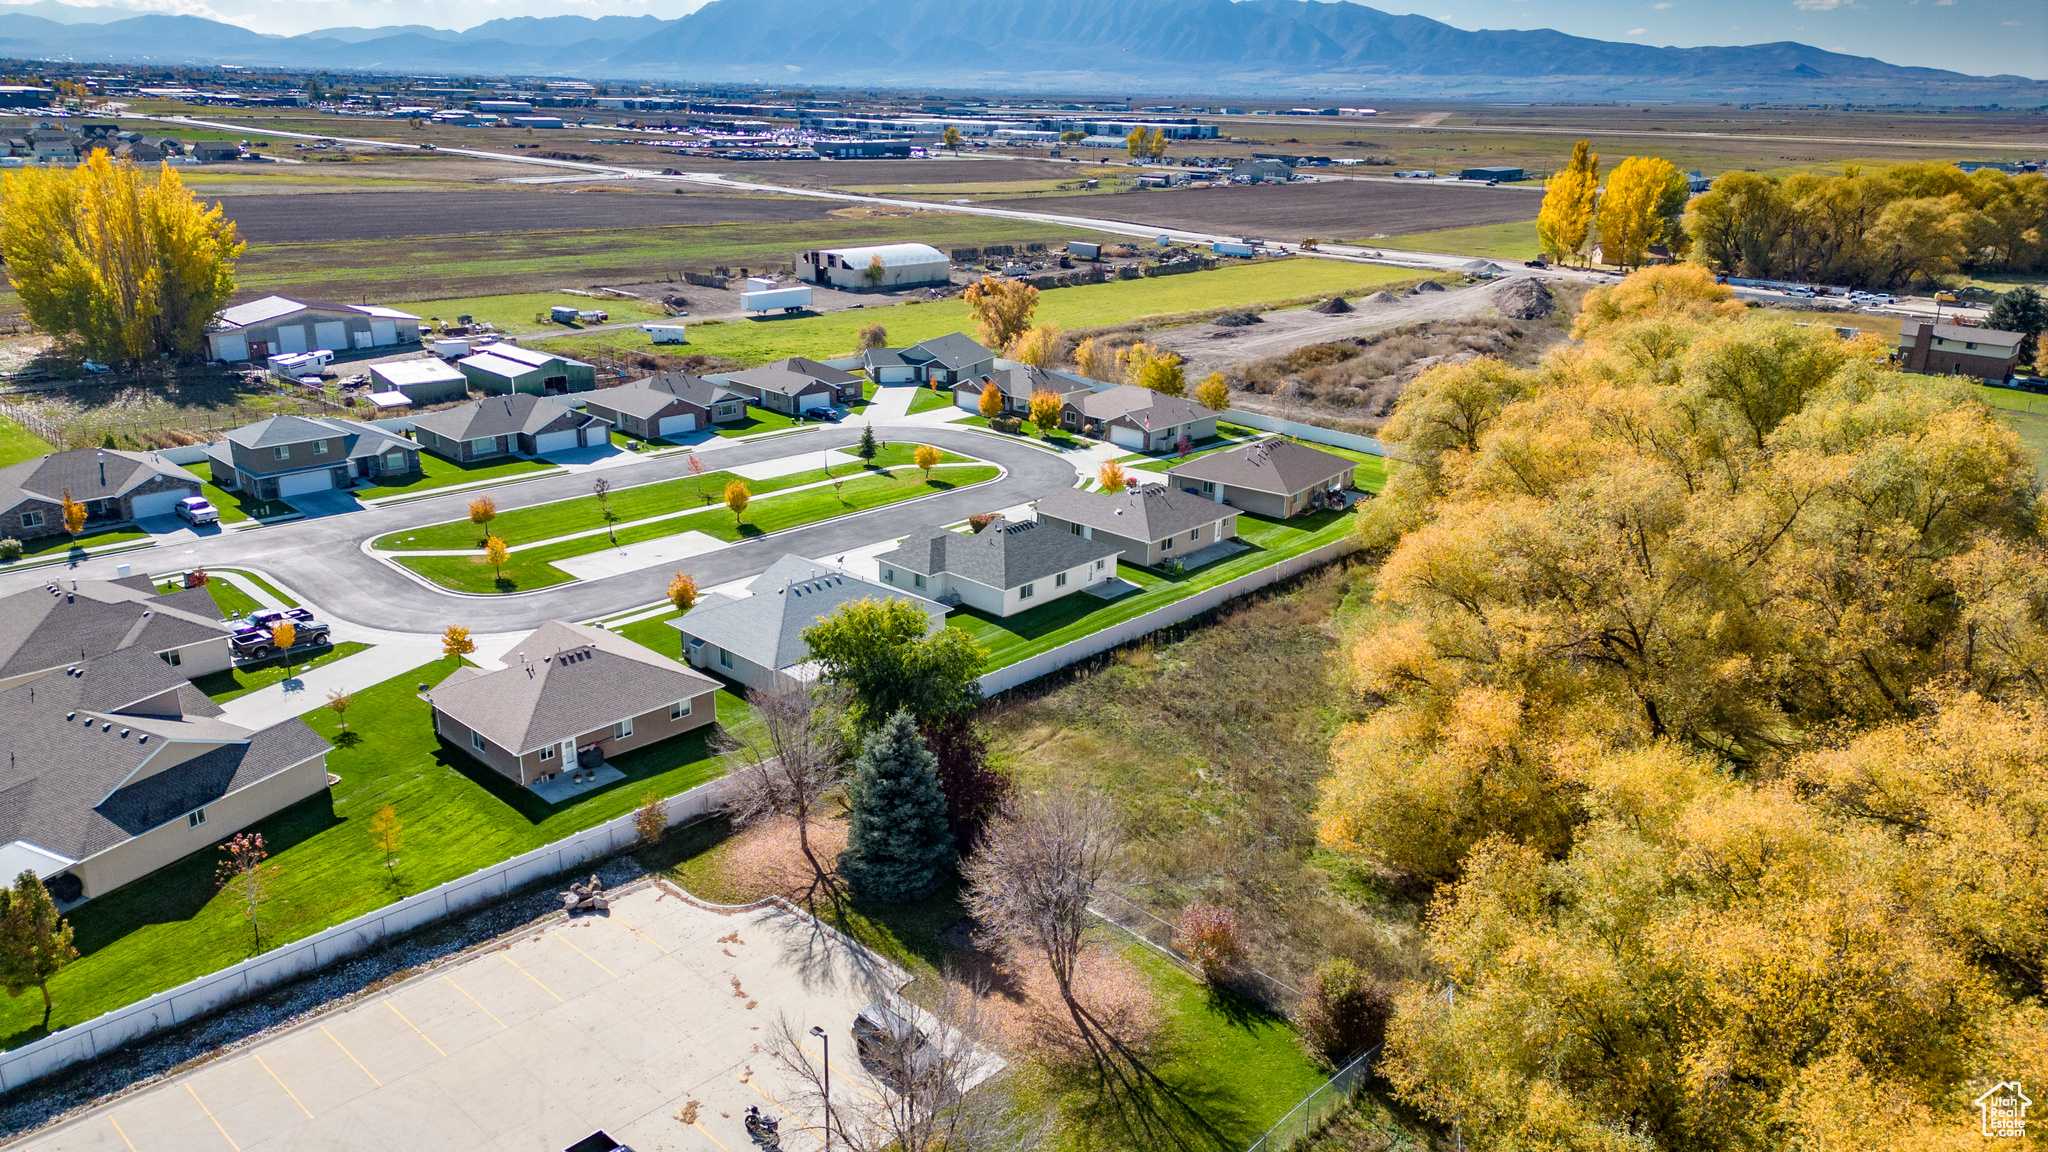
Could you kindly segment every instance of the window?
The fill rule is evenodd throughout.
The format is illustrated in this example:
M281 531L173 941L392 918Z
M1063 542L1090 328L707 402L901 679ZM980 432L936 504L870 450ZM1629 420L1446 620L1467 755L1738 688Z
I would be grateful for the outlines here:
M1097 559L1094 566L1097 571L1104 569L1106 565L1106 561L1103 559Z
M173 667L177 667L181 666L181 653L176 650L167 651L160 654L161 658L169 665Z
M487 437L470 441L472 452L486 452L494 450L496 445L496 437Z
M1055 587L1064 587L1067 582L1067 573L1061 573L1056 575L1055 582Z
M1200 541L1202 529L1199 526L1191 531L1190 536L1190 542Z
M550 745L539 750L538 759L542 762L552 761L555 757L557 751L555 746Z
M671 704L669 714L670 720L675 720L690 716L692 712L692 706L690 700L681 700Z
M1034 584L1028 583L1021 586L1019 593L1019 599L1022 600L1033 598L1035 594L1035 588Z
M733 654L728 650L721 648L719 651L719 662L721 667L731 670L734 666Z
M325 455L327 451L327 441L323 439L312 441L312 455Z
M618 722L613 725L613 735L615 739L623 740L631 737L635 731L631 717Z
M1171 550L1173 546L1173 538L1170 536L1163 541L1162 550Z
M206 812L204 808L200 808L188 814L188 827L196 828L202 826L206 823Z
M894 583L895 575L893 568L884 567L883 572L883 578L885 582Z
M1078 523L1071 523L1070 529L1071 534L1078 536L1083 534L1082 526Z
M44 513L40 511L27 511L21 514L21 524L23 528L41 527L44 523Z
M484 751L486 747L486 743L483 737L478 733L472 732L470 738L470 742L473 749L480 753Z
M405 457L403 452L394 450L386 455L384 459L384 466L386 471L395 473L404 469Z
M1214 495L1215 491L1215 483L1206 481L1201 483L1201 493L1204 495Z
M925 589L927 584L926 577L921 574L913 574L914 586L919 589Z
M274 458L278 460L285 460L290 458L290 445L279 445L274 448Z

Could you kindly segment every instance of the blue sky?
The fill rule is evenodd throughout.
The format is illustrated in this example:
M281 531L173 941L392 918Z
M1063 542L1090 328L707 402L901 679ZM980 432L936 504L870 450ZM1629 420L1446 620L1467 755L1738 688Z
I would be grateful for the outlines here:
M1425 15L1465 29L1550 27L1578 36L1661 45L1733 45L1792 40L1898 64L1928 66L1976 74L2008 73L2048 79L2048 0L1378 0L1373 6L1389 11ZM416 23L460 29L499 17L575 14L680 16L699 7L704 0L102 0L110 8L189 13L222 19L264 32L294 34L323 27ZM21 0L0 0L2 10Z

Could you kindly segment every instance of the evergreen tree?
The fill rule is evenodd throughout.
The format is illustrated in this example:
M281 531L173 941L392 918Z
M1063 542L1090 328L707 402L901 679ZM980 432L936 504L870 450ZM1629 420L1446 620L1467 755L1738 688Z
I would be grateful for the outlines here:
M876 903L902 903L921 899L935 890L952 859L954 846L936 757L928 750L909 711L904 708L864 739L849 789L852 803L848 847L837 860L840 874L857 898Z
M2038 336L2048 325L2048 309L2039 293L2032 287L2021 287L2003 294L1986 315L1984 326L1991 329L2023 334L2023 339L2018 352L2017 363L2022 365L2035 362L2038 350Z
M862 461L872 461L880 453L871 424L864 426L856 454Z

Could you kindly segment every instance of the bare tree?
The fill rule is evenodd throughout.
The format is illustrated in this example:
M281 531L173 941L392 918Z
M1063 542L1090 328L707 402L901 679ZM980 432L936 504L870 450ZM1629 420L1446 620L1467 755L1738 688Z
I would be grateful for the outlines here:
M1044 959L1079 1034L1099 1063L1108 1064L1107 1039L1074 994L1075 973L1094 923L1091 902L1126 885L1120 824L1111 802L1095 793L1062 788L1007 803L985 830L979 850L965 862L966 904L972 915L1014 950L1035 953Z
M991 1042L992 1030L982 1016L980 992L948 980L941 982L940 1000L927 1010L902 999L890 1003L883 1035L857 1045L853 1036L831 1038L853 1046L855 1052L833 1054L840 1080L827 1113L822 1045L800 1024L783 1015L770 1030L768 1045L772 1057L798 1080L806 1110L827 1119L836 1145L852 1152L916 1149L926 1152L970 1152L1031 1149L1042 1144L1046 1120L1033 1109L1016 1108L994 1079L1007 1067ZM845 1079L855 1067L866 1072L871 1084L846 1084Z
M789 818L796 824L799 847L814 875L803 899L807 909L815 913L815 897L822 890L837 913L843 910L843 894L838 882L811 844L809 833L815 810L826 793L840 781L845 769L840 743L813 690L785 685L775 689L751 689L747 697L754 722L730 753L737 766L730 774L732 786L729 810L735 823L742 826L773 818Z

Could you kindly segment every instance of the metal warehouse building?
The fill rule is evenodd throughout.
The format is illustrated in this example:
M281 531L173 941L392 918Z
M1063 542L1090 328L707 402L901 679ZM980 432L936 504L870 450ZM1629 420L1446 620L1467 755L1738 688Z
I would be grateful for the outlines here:
M796 263L796 274L802 279L846 290L883 289L945 284L949 282L951 266L947 255L928 245L915 242L799 253ZM880 282L870 282L867 273L877 259L883 267Z
M221 311L207 335L208 359L233 362L267 360L269 356L323 350L336 352L420 343L419 317L392 308L297 301L277 296L270 296Z

